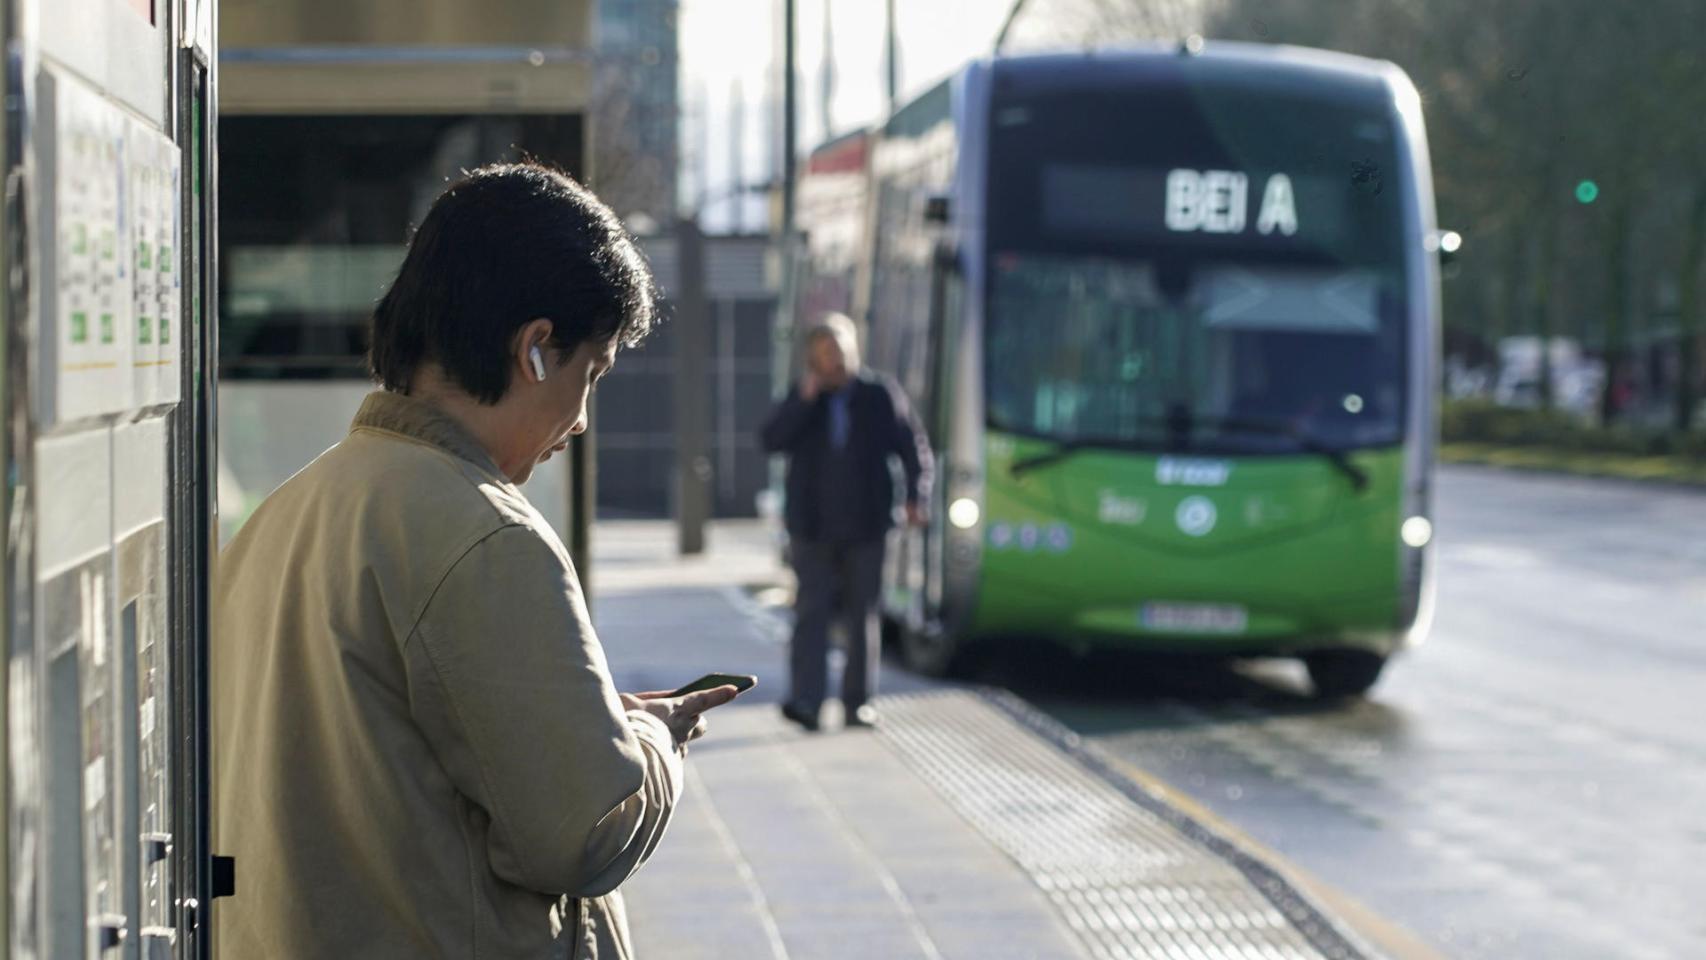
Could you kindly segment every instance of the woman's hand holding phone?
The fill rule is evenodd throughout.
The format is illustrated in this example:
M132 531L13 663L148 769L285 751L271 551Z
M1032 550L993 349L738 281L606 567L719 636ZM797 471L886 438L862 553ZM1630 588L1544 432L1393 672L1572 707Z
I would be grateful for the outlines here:
M674 691L652 691L619 695L626 709L644 711L660 719L671 731L677 744L683 745L704 735L708 727L702 714L730 701L757 682L755 676L711 674Z

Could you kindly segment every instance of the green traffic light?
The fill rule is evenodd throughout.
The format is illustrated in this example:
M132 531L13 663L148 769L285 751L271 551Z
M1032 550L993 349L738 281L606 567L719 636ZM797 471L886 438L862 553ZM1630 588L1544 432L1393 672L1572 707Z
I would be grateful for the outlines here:
M1576 199L1583 204L1590 204L1597 200L1600 190L1597 184L1591 180L1583 180L1576 186L1575 193Z

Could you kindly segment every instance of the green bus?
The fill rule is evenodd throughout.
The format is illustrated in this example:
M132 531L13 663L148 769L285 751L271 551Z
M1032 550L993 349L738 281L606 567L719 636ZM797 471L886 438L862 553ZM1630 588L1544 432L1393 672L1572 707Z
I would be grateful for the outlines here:
M1421 640L1431 619L1430 497L1436 430L1440 255L1456 238L1436 230L1430 168L1417 91L1397 66L1323 51L1193 41L1177 48L1006 57L972 64L902 108L870 135L861 265L849 309L867 327L871 365L897 376L929 425L940 473L929 526L901 534L885 577L884 612L914 669L945 673L969 645L993 638L1049 637L1075 646L1302 658L1319 696L1363 694L1392 655Z

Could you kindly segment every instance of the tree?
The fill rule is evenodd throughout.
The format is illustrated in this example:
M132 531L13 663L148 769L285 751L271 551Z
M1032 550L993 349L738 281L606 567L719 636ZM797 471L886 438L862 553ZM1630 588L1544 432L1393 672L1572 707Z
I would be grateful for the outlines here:
M1024 0L1013 19L1005 51L1046 48L1103 46L1154 40L1178 40L1203 32L1212 14L1225 4L1228 0Z
M1706 115L1706 57L1701 54L1697 39L1706 29L1706 6L1690 0L1659 0L1660 14L1670 27L1671 41L1654 54L1653 72L1658 85L1670 99L1670 114L1674 121L1663 128L1666 180L1676 185L1688 184L1690 197L1676 261L1677 287L1678 374L1672 424L1678 432L1692 429L1703 388L1702 377L1706 370L1706 340L1703 336L1702 272L1706 269L1706 125L1699 119Z
M1462 261L1450 295L1453 303L1486 305L1490 317L1446 318L1485 337L1527 331L1543 338L1571 334L1599 351L1614 374L1631 359L1635 333L1649 325L1654 289L1673 284L1677 292L1677 367L1673 425L1685 430L1706 385L1706 276L1706 57L1697 38L1706 35L1706 3L1693 0L1371 0L1030 0L1013 31L1014 46L1085 45L1201 33L1209 37L1325 48L1390 60L1407 70L1423 98L1441 222L1466 234L1474 252ZM1543 400L1551 400L1551 371L1543 367Z

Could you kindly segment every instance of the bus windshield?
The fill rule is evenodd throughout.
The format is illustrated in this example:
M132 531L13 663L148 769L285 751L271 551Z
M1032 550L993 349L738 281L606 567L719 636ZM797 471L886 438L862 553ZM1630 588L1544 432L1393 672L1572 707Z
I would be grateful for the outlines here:
M1000 253L993 262L987 373L990 420L1000 428L1060 439L1092 437L1141 445L1167 441L1205 450L1282 452L1294 449L1297 431L1339 448L1392 444L1402 438L1402 342L1400 316L1391 278L1369 269L1226 262L1199 265L1168 295L1165 264L1152 260Z
M992 427L1058 440L1229 453L1286 453L1306 444L1341 449L1396 444L1404 437L1406 315L1399 180L1389 123L1376 112L1314 102L1188 91L1146 95L1147 100L1076 95L1073 109L1044 97L997 105L992 135L986 366L987 409Z

